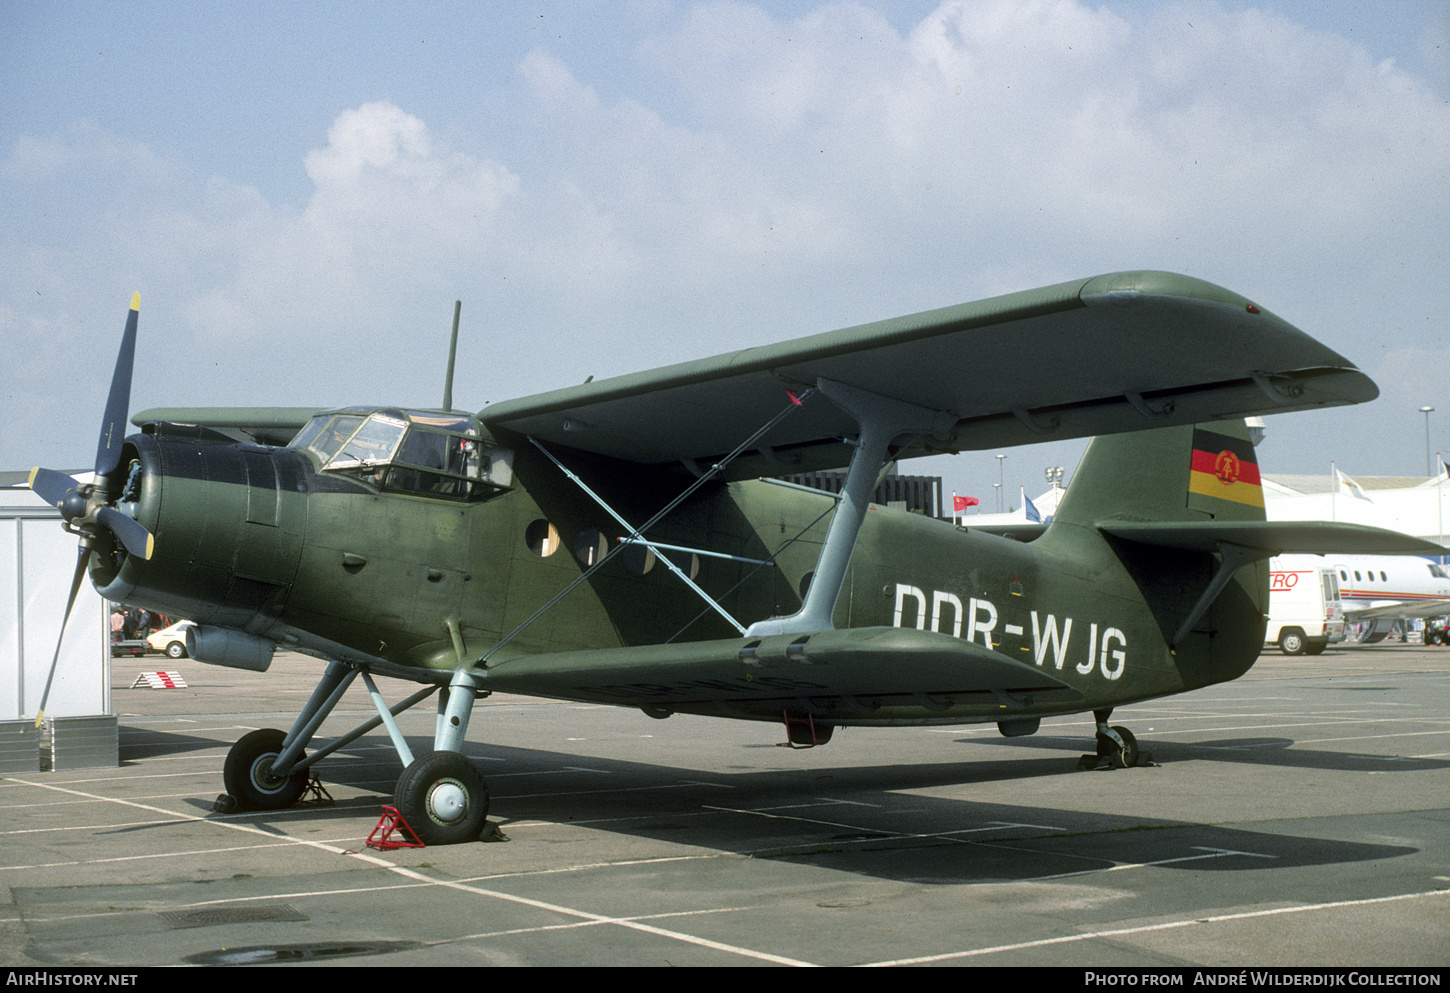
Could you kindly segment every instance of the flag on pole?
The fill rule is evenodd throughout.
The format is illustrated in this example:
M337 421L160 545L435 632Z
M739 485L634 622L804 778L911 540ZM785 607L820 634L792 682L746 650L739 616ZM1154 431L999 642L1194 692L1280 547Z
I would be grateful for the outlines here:
M1372 502L1371 498L1367 495L1356 481L1339 471L1336 466L1334 473L1336 485L1344 487L1350 494L1359 499Z
M953 493L953 510L955 514L963 511L970 507L979 506L979 499L969 496L959 496Z
M1021 492L1024 503L1025 516L1028 521L1038 523L1042 522L1041 514L1032 502L1025 494L1025 488Z

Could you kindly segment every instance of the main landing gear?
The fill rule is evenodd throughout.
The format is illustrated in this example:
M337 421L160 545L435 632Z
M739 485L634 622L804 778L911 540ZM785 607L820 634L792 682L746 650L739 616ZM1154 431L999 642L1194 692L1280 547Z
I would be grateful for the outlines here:
M425 845L448 844L477 839L484 825L489 806L488 785L475 766L461 751L474 701L487 691L481 691L474 676L462 669L454 672L448 685L430 686L388 709L365 666L332 662L289 732L272 729L255 730L240 738L227 755L223 776L229 797L240 810L277 810L296 804L308 785L309 770L318 760L384 724L404 767L396 785L393 804ZM307 755L304 749L355 678L361 675L380 715ZM415 760L393 717L440 690L433 751Z
M1096 754L1080 756L1078 769L1115 769L1152 765L1151 753L1140 750L1135 737L1130 730L1122 726L1109 726L1107 722L1111 715L1111 709L1094 711L1096 726Z

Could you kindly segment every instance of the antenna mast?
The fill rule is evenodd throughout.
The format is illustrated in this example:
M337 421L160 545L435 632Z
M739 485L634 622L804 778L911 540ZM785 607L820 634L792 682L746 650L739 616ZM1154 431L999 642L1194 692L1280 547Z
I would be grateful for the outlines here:
M456 300L452 328L443 400L443 409L452 411L452 392L461 305L461 300Z

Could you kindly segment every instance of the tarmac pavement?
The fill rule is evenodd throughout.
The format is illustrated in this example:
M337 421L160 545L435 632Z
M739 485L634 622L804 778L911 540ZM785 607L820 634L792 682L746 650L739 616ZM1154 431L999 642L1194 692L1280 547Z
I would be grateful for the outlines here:
M1273 649L1240 681L1116 711L1158 765L1117 771L1077 771L1078 754L1094 750L1090 715L1046 721L1037 736L1003 739L993 726L840 730L828 746L803 751L779 747L781 727L679 716L656 722L637 711L495 696L477 705L467 746L492 789L491 839L455 846L380 851L365 846L401 767L381 729L319 763L331 801L269 813L214 814L226 749L248 729L289 726L322 670L315 660L282 654L265 676L169 660L115 660L112 703L120 716L121 767L0 777L0 964L12 966L325 965L1041 965L1167 967L1447 965L1450 952L1450 650L1383 643L1288 659ZM335 736L375 713L357 685L321 731ZM431 701L399 719L419 755L432 743ZM181 670L187 689L131 689L138 670ZM415 687L381 680L391 702Z

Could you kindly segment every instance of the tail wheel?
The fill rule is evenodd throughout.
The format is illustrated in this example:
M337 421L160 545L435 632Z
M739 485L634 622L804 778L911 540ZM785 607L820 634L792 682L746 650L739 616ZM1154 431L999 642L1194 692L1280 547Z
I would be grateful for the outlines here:
M1127 768L1135 766L1139 757L1139 749L1134 735L1124 726L1114 726L1110 729L1123 741L1121 746L1110 737L1102 734L1097 735L1097 756L1108 759L1114 768Z
M393 804L425 845L450 844L475 840L483 827L489 807L489 792L485 781L469 758L457 752L437 751L418 759L405 768L397 783Z
M236 798L241 809L266 810L284 809L296 803L306 789L308 778L306 770L297 771L286 777L276 777L271 774L272 765L280 754L286 735L278 729L261 729L249 733L238 740L229 752L224 765L224 780L227 793Z

